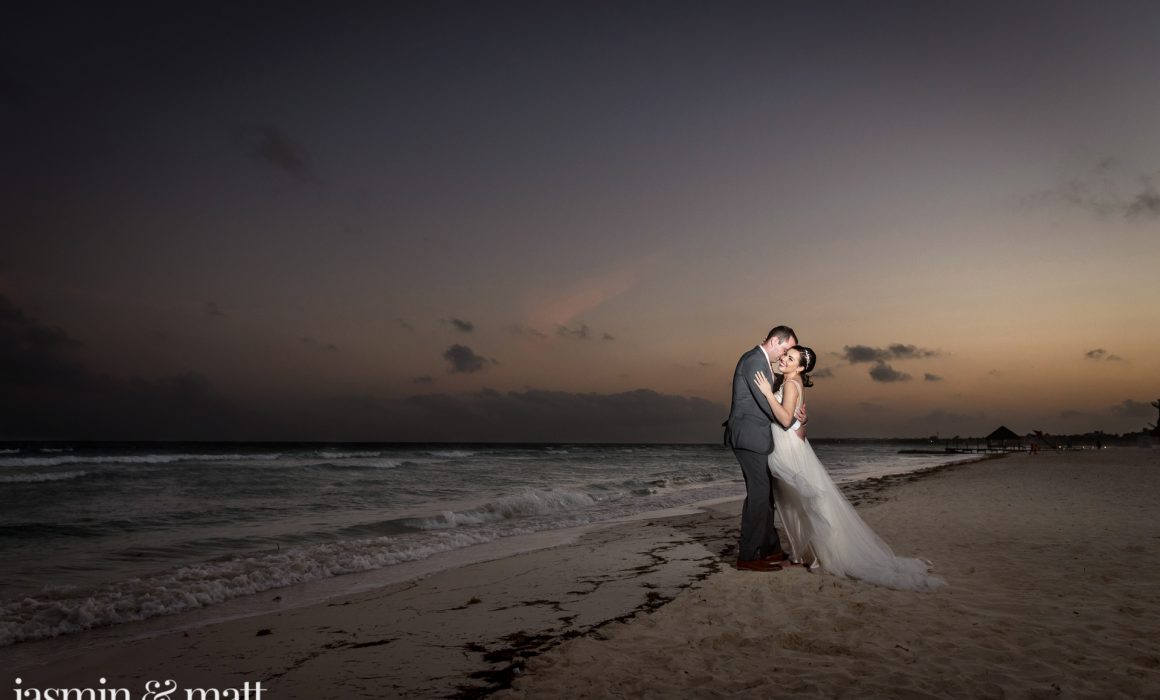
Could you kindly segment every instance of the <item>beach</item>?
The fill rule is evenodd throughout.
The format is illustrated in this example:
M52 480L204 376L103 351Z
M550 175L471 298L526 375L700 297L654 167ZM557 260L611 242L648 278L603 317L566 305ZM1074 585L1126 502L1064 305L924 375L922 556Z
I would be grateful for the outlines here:
M847 489L863 517L899 554L927 558L950 585L932 593L897 592L794 568L775 574L733 569L739 500L723 500L689 511L574 530L548 548L493 553L494 558L442 570L436 557L418 578L378 585L364 573L329 580L336 587L325 600L303 604L290 592L271 590L239 601L236 616L211 622L191 613L0 648L8 688L124 688L141 698L149 681L173 681L177 698L187 689L263 689L265 698L426 697L732 697L752 695L834 697L1160 697L1160 645L1153 636L1160 623L1160 506L1160 452L1153 449L1120 448L1016 455L864 481Z

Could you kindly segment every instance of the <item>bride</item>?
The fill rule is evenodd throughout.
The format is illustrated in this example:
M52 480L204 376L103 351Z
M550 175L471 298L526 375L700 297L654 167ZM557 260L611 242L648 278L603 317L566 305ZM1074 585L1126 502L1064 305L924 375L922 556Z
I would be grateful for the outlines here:
M889 546L869 528L838 489L806 440L793 431L781 428L793 424L793 413L802 400L804 387L813 386L808 375L814 366L816 357L812 349L800 345L790 348L780 359L777 369L784 379L776 392L762 373L756 374L755 381L768 401L778 423L772 426L774 448L768 459L769 468L775 480L775 501L791 545L791 560L839 576L845 576L882 586L906 590L929 590L945 584L943 580L928 574L928 564L922 560L895 556Z

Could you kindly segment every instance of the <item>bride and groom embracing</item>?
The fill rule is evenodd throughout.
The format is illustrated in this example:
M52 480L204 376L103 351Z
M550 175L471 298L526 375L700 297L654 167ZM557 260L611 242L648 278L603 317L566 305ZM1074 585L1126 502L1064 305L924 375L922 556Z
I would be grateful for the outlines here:
M731 410L725 425L725 439L741 465L746 487L737 566L739 570L773 572L795 564L883 586L907 590L927 590L943 585L944 581L929 574L926 561L895 556L889 546L869 528L838 489L805 438L804 389L812 385L809 375L817 361L813 349L798 344L794 329L776 325L761 344L741 356L734 373ZM789 554L784 553L774 521L775 508L779 514L789 543Z

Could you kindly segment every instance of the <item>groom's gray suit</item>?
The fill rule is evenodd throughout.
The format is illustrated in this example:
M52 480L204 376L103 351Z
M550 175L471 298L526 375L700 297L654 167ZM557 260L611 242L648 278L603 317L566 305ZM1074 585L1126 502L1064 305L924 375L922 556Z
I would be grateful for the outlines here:
M730 414L725 424L725 442L731 447L742 468L747 493L742 513L739 560L758 560L781 550L778 534L774 525L774 501L772 493L772 481L766 459L773 450L771 427L774 423L773 413L765 397L756 386L754 376L760 371L774 384L770 363L761 347L756 347L740 357L734 373Z

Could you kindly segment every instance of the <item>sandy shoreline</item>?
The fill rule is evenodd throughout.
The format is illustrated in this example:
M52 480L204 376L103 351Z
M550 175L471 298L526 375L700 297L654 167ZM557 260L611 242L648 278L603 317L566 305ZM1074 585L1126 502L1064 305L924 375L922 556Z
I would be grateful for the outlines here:
M887 499L859 511L899 553L929 557L951 585L936 592L917 594L889 590L794 570L765 576L726 568L653 615L605 630L605 640L576 639L528 662L528 674L502 697L787 697L1160 697L1160 505L1160 451L1127 449L1022 455L934 472L885 493Z
M626 523L588 533L574 543L478 563L318 604L137 639L134 625L0 649L8 688L21 676L24 688L98 687L98 677L141 697L145 681L174 679L178 688L237 688L260 680L268 698L411 697L476 697L493 692L520 697L727 697L742 693L821 696L1160 697L1160 645L1150 640L1160 621L1160 529L1153 497L1160 485L1160 452L1126 449L1011 457L871 480L848 489L862 514L901 553L929 558L951 585L943 592L920 594L891 591L796 570L773 574L739 572L728 565L733 560L739 502L720 503L698 514ZM277 591L257 596L270 605Z
M98 687L98 677L109 678L108 687L130 688L137 696L147 681L173 679L179 688L238 688L258 680L276 698L381 697L470 697L506 686L522 666L522 660L577 635L598 635L601 627L662 606L690 584L718 570L723 562L705 550L704 541L730 540L736 517L713 509L696 514L629 522L591 531L575 542L472 564L320 603L168 632L157 630L168 622L165 618L0 648L0 661L10 676L22 678L24 688ZM272 591L254 597L251 604L269 608L284 592Z

